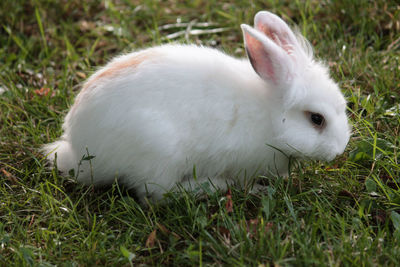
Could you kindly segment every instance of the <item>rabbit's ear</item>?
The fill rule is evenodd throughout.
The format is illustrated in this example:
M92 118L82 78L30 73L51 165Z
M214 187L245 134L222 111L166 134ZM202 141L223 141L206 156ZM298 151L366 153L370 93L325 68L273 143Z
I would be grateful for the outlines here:
M280 47L276 42L269 38L261 32L247 25L243 24L241 26L243 31L246 51L253 67L260 77L269 82L272 82L277 85L287 84L291 79L293 72L293 60L287 52L287 51Z
M284 50L290 55L296 52L300 52L301 48L294 33L284 21L280 18L274 14L266 11L261 11L256 14L254 21L254 27L259 31L263 33L277 45Z

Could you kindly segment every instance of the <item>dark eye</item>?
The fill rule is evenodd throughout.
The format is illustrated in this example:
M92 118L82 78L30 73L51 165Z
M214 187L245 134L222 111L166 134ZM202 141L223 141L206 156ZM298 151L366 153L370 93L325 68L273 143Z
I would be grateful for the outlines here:
M325 119L321 114L315 113L310 113L310 118L313 124L314 124L319 127L322 127L325 121Z

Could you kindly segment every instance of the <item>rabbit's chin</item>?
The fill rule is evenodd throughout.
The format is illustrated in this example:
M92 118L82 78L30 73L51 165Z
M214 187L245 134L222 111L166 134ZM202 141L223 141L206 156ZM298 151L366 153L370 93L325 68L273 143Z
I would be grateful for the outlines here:
M305 149L294 149L293 147L289 147L291 148L284 152L291 157L301 160L315 160L327 162L333 161L337 156L343 153L343 151L335 153L333 148L326 150L321 149L323 148L318 148L318 147L312 150L308 150L311 151L307 153Z
M330 162L334 160L339 155L343 153L333 153L327 152L329 153L321 153L315 154L317 153L308 154L304 153L296 154L296 158L307 160L316 160L326 162Z

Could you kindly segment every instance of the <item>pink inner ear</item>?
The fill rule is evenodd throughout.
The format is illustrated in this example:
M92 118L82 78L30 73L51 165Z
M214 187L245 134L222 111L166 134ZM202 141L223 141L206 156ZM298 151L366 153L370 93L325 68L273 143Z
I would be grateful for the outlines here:
M280 47L284 50L290 55L293 54L294 48L293 44L290 41L289 33L283 30L278 30L276 29L274 30L266 25L262 23L258 23L256 26L259 31L261 31L268 37L272 40Z
M273 68L273 64L271 56L264 48L262 43L253 37L248 34L246 34L247 53L249 57L251 63L256 72L262 77L272 81L276 82L275 72Z

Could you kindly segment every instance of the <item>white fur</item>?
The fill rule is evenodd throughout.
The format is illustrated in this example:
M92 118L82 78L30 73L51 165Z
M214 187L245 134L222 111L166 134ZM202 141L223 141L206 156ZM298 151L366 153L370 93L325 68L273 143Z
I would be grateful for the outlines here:
M266 67L273 69L274 77L257 74L247 59L236 59L214 49L192 45L164 45L120 56L92 76L77 97L63 124L64 133L60 140L45 146L44 151L52 162L57 152L57 167L65 173L72 169L78 170L78 164L87 151L96 158L82 161L79 167L78 180L84 183L109 184L116 178L130 188L135 188L142 199L146 193L158 200L164 192L173 188L177 182L190 183L194 167L199 181L209 179L216 185L223 188L230 179L242 180L245 175L272 174L286 175L288 171L288 156L304 157L329 160L342 153L349 139L349 129L345 112L345 101L337 86L329 77L326 67L314 61L303 40L296 42L293 50L284 49L259 31L248 26L242 26L246 38L255 44L261 44L269 56ZM318 112L326 117L326 126L323 130L315 128L306 116L304 111ZM111 75L100 76L117 62L133 60L140 55L147 55L140 63L113 71ZM272 18L272 29L277 25L293 34L284 22L269 12L262 12L258 17Z

